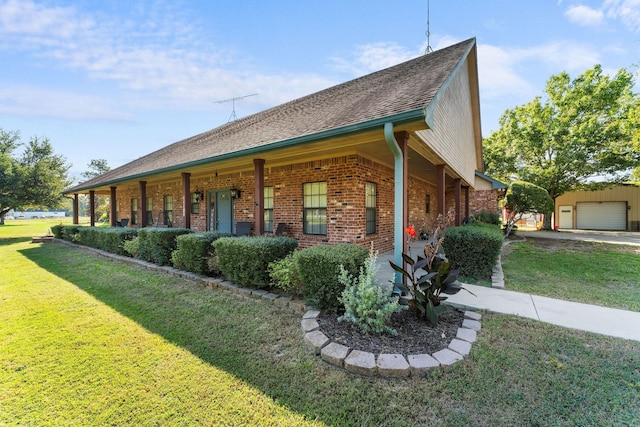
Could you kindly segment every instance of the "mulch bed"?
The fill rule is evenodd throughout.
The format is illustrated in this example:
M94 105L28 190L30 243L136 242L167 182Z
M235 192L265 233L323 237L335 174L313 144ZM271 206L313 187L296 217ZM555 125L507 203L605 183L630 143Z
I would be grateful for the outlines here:
M441 315L438 327L432 328L424 321L416 319L414 312L408 309L392 315L391 320L391 325L398 333L396 337L386 334L366 334L361 332L348 321L338 321L339 315L323 313L317 318L321 331L332 341L344 345L350 348L377 354L381 353L410 355L423 354L432 354L447 347L455 336L464 319L464 312L453 308Z

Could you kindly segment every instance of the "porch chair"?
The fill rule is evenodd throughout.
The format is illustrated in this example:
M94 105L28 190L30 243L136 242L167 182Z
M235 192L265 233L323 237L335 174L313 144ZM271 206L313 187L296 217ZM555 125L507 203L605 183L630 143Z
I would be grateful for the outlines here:
M248 236L250 235L251 227L252 223L250 222L238 222L236 225L236 231L235 236Z
M286 223L278 223L277 226L275 233L274 231L274 236L282 236L284 232Z

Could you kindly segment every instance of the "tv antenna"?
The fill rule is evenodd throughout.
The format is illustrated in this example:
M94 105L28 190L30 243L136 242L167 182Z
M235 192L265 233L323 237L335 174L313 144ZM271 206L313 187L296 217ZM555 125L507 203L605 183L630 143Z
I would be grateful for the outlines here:
M237 120L237 117L235 109L235 101L243 99L249 97L259 95L256 93L252 94L238 97L234 97L222 100L216 101L215 102L215 103L220 104L230 102L232 102L232 112L228 121L229 124L229 122Z
M427 38L427 45L425 50L425 54L427 54L433 51L433 50L430 44L430 11L429 0L427 0L427 29L425 33L425 34Z

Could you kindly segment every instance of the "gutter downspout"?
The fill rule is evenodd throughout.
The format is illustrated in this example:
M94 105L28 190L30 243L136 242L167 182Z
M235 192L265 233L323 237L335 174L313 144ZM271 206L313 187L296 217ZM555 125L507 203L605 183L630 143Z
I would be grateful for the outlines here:
M403 267L403 260L402 256L403 248L403 220L404 216L403 207L403 186L404 166L402 152L398 143L394 135L393 127L393 123L389 122L384 124L384 134L386 142L394 156L394 264ZM403 279L401 273L395 271L394 283L402 283Z

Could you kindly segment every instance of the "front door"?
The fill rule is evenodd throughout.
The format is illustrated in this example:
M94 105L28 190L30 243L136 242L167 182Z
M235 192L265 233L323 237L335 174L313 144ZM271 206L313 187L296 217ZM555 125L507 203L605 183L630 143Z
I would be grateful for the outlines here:
M558 222L559 229L573 229L573 205L567 205L565 206L559 206L559 224Z
M208 192L208 198L209 202L208 211L208 231L216 231L224 233L232 233L233 229L233 208L230 190L215 190Z

